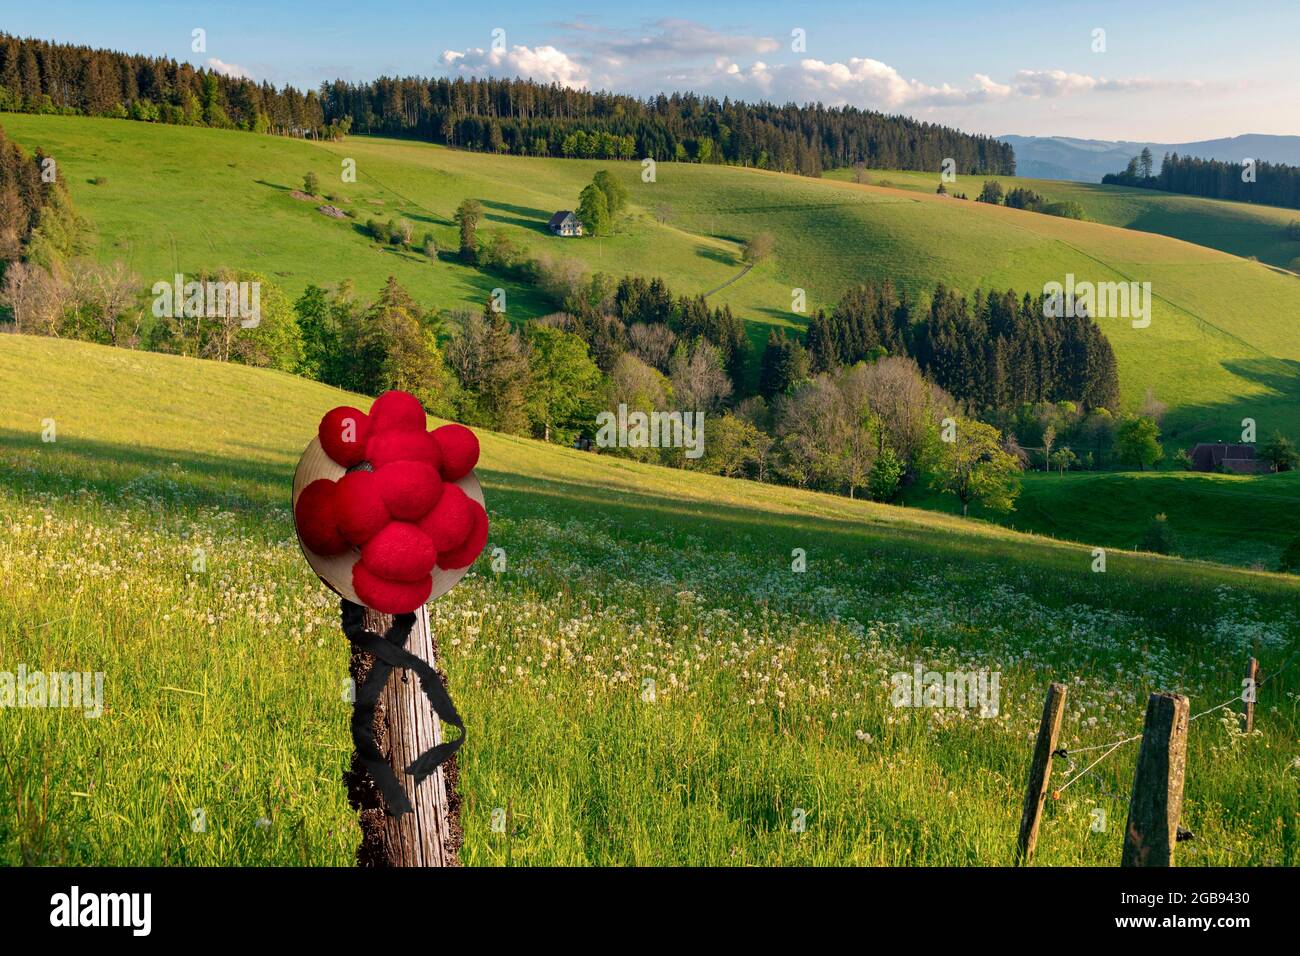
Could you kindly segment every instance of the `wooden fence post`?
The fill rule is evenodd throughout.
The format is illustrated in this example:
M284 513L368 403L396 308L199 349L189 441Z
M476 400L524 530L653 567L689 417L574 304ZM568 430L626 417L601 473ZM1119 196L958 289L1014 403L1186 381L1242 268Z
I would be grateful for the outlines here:
M345 777L352 806L358 810L363 840L357 851L357 864L364 867L400 867L457 866L459 841L458 805L454 805L455 754L417 788L404 769L418 756L442 741L443 730L414 673L403 669L392 670L377 706L373 725L376 744L387 759L411 803L413 811L394 818L387 814L381 792L353 754L351 768ZM437 669L436 644L430 630L427 606L416 610L416 620L405 649ZM354 650L349 667L355 685L359 689L373 665L372 655ZM373 633L384 634L393 622L391 617L367 609L364 626Z
M1245 710L1242 720L1244 733L1248 734L1253 731L1254 710L1256 699L1256 689L1258 685L1258 663L1256 657L1250 657L1245 677L1250 682L1247 686L1250 699L1245 701ZM1243 693L1248 691L1245 687Z
M1153 693L1149 698L1134 778L1121 861L1123 867L1160 867L1172 865L1183 796L1189 705L1186 696L1167 693Z
M1017 845L1017 861L1031 863L1036 846L1043 805L1047 795L1052 763L1052 756L1055 751L1067 693L1066 684L1052 683L1048 689L1029 775Z

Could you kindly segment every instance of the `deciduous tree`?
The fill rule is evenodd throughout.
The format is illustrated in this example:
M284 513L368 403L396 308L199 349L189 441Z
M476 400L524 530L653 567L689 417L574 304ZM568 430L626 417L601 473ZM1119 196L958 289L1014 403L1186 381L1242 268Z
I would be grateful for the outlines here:
M1019 467L1015 459L1003 450L997 429L981 422L960 418L956 422L955 441L938 442L931 472L931 485L938 490L955 495L962 504L962 515L967 515L970 503L975 502L990 510L1006 512L1014 510L1014 503L1020 491Z

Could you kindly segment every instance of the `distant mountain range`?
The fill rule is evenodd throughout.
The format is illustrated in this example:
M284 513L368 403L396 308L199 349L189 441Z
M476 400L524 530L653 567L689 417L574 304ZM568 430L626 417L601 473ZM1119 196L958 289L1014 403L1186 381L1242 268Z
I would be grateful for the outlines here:
M1104 174L1122 171L1131 157L1140 153L1143 147L1149 147L1155 158L1157 170L1164 154L1169 151L1201 158L1240 162L1246 158L1300 166L1300 135L1247 134L1229 138L1177 144L1146 142L1094 140L1072 138L1005 135L997 138L1015 148L1017 174L1024 177L1091 182L1099 182Z

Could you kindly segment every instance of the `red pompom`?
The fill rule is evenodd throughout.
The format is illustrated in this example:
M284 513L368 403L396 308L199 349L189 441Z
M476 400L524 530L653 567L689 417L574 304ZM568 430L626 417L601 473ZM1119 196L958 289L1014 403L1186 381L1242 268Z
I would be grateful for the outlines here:
M452 423L435 428L431 433L441 454L441 473L444 481L457 481L473 470L478 460L480 451L477 436L468 428L460 424Z
M376 533L362 548L362 561L370 572L387 580L398 581L414 581L431 574L437 556L431 540L413 524L401 521L392 521Z
M353 566L353 585L358 597L368 607L381 613L400 614L414 611L428 600L432 590L432 577L427 575L417 582L390 581L371 573L361 561Z
M378 481L374 472L357 471L347 473L338 481L335 502L339 530L345 539L357 546L363 545L390 521L390 516L380 494Z
M428 513L440 496L442 489L442 481L437 471L429 465L422 462L398 461L386 465L376 471L377 486L389 513L397 520L416 521Z
M472 501L458 485L444 482L441 494L436 504L418 523L419 528L430 538L438 552L455 549L465 542L473 529L473 514L470 506Z
M318 434L322 448L330 458L343 467L349 468L361 463L364 459L370 428L370 419L365 413L351 406L340 406L331 410L322 418L318 428Z
M409 393L393 389L382 394L373 402L370 410L372 431L376 433L393 430L424 431L427 423L425 412L418 399Z
M489 522L485 511L477 501L470 499L473 527L466 541L457 548L439 553L437 557L437 566L445 570L457 569L467 567L476 559L486 545L489 531Z
M366 458L376 470L397 461L408 461L421 462L438 470L441 463L441 457L437 443L424 431L390 430L371 435L366 450Z
M349 546L340 533L337 522L336 505L336 483L328 479L319 479L307 485L300 494L294 509L296 526L303 544L311 551L320 555L334 555L346 551Z

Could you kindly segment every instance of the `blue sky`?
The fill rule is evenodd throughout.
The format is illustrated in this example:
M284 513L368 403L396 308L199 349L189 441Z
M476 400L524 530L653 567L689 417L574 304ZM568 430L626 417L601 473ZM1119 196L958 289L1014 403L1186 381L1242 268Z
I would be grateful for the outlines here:
M1200 0L1146 2L982 0L978 3L897 0L887 3L835 0L807 5L759 0L717 2L548 0L446 4L403 0L290 2L54 2L8 5L0 28L14 33L172 57L303 88L337 77L361 80L384 74L459 75L524 75L581 87L644 94L683 88L746 99L811 100L904 113L973 131L1179 142L1254 132L1300 134L1300 73L1295 68L1300 6L1295 0L1261 0L1240 5ZM194 28L206 30L206 51L191 51ZM1094 50L1097 29L1104 30L1104 50ZM795 29L803 30L804 48L796 50Z

